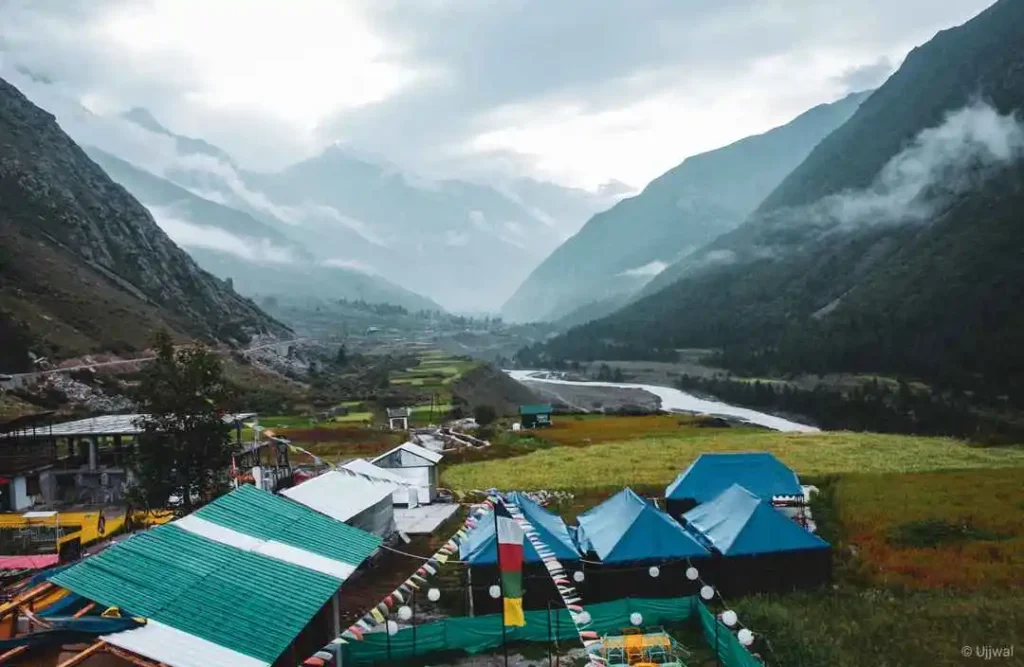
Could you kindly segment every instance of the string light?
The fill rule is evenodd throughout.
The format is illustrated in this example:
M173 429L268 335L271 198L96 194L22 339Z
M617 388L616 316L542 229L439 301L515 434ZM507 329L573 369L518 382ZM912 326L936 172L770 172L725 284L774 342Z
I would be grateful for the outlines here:
M653 578L657 578L660 574L660 569L656 566L651 566L648 571L650 576Z
M573 580L578 583L582 583L585 579L584 571L580 570L573 573Z
M429 588L427 595L428 599L433 602L437 602L441 596L440 590L436 588Z
M413 614L412 609L408 606L402 605L398 610L398 616L400 620L407 621L411 619Z
M632 625L636 626L640 626L643 622L643 617L641 613L637 612L633 612L630 616L630 621Z

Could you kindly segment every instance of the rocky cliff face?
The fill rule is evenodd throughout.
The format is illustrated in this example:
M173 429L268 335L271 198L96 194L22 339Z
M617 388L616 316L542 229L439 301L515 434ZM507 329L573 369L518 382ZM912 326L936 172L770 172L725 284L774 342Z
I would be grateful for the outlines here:
M119 342L130 347L142 345L152 329L161 325L187 336L227 342L244 340L256 333L284 333L286 329L198 266L162 232L144 207L105 174L60 128L52 116L34 105L6 81L0 80L0 232L4 241L0 254L0 306L27 322L44 339L61 328L63 343L50 339L50 347L101 347L109 339L103 328L121 330ZM38 318L51 322L50 331L39 331ZM132 331L125 331L125 317L133 321Z

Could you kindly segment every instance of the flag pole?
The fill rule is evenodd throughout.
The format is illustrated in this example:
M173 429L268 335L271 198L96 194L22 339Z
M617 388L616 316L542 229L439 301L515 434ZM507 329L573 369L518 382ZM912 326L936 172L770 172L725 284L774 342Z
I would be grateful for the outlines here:
M497 511L492 511L494 519L496 558L499 580L500 600L499 619L501 624L502 636L502 643L504 662L504 667L508 667L508 661L507 642L504 612L504 600L505 594L503 582L501 562L501 552L499 536L499 519ZM497 502L504 506L503 501L499 498Z

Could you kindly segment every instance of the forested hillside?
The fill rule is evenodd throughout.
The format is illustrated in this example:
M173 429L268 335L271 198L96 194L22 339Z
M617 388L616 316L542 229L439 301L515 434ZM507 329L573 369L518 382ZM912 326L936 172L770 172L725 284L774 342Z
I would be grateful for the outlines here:
M1020 262L1024 238L1024 132L1019 115L1024 104L1024 2L1003 0L964 26L943 32L911 54L898 72L862 106L849 122L820 144L744 225L695 254L676 283L603 320L573 330L545 347L524 351L524 360L571 358L673 357L676 347L723 348L721 361L735 370L754 373L834 370L901 374L977 395L1020 401L1024 395L1024 351L1015 343L1024 325L1024 263Z

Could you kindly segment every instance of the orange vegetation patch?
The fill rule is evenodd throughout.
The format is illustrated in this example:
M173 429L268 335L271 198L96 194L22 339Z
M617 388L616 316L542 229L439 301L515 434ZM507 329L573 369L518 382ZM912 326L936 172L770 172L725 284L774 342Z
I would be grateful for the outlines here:
M858 561L874 583L915 588L1024 588L1024 468L901 474L848 475L840 480L837 495L837 506L846 542L858 550Z
M678 434L681 428L692 428L696 422L693 417L682 415L655 415L628 417L618 416L584 416L554 415L552 427L536 430L529 432L543 439L560 445L579 446L606 442L623 441L652 436L668 436Z

